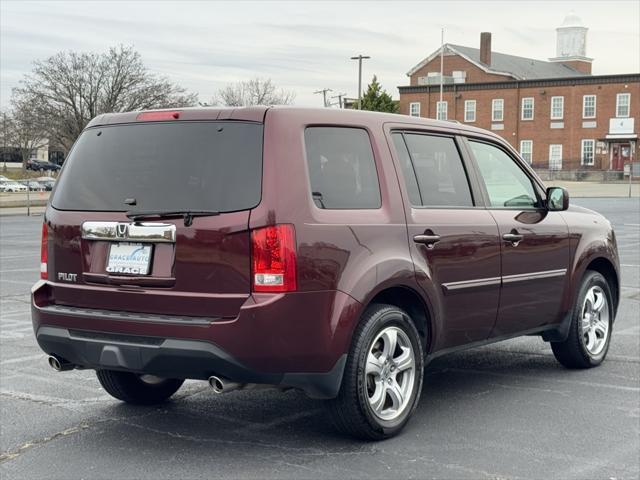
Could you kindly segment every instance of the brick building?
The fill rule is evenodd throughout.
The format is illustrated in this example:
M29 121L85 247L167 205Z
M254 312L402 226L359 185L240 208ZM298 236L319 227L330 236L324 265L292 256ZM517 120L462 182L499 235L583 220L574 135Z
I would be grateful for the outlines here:
M490 33L481 33L480 49L450 44L443 45L443 102L439 103L440 95L441 48L409 70L410 86L400 86L400 112L404 114L457 121L493 131L507 140L539 171L553 170L577 176L610 170L608 177L620 177L631 162L638 162L638 119L640 115L640 74L591 75L592 59L586 56L586 29L575 15L569 15L557 30L557 56L545 61L492 52Z

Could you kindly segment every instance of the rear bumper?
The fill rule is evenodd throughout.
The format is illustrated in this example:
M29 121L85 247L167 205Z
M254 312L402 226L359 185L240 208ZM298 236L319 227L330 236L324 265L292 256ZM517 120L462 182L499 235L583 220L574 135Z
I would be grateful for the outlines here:
M72 330L57 327L41 326L36 333L38 343L44 351L58 355L71 363L85 368L117 370L151 374L169 378L190 378L205 379L214 374L241 383L259 383L298 388L304 391L312 398L332 398L338 395L347 354L342 355L331 370L325 373L286 372L282 373L263 373L248 368L217 346L204 341L139 337Z
M32 320L38 344L46 353L57 355L74 364L85 368L122 370L174 378L205 379L212 375L224 377L236 382L271 384L299 388L314 398L333 398L338 393L352 333L360 312L360 304L351 297L339 291L308 292L254 295L248 299L235 319L225 319L139 314L110 310L95 310L56 305L51 282L40 281L32 290Z

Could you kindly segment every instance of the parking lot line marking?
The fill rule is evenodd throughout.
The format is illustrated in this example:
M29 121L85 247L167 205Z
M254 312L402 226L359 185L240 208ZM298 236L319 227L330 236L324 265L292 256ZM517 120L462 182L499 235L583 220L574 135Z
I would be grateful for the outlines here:
M626 267L640 267L640 264L621 264L621 266Z
M39 355L34 355L22 357L14 358L7 360L2 361L1 360L0 365L6 365L24 362L34 360L41 359L45 357L47 355L43 354L37 354Z
M23 268L21 269L16 269L0 270L0 275L1 273L14 272L36 272L40 270L37 268Z
M21 258L29 258L27 257L35 258L36 256L32 254L28 255L16 255L0 257L0 260L12 259Z
M15 284L23 285L27 285L32 286L35 282L31 281L33 282L20 281L14 280L1 279L0 282L5 282Z

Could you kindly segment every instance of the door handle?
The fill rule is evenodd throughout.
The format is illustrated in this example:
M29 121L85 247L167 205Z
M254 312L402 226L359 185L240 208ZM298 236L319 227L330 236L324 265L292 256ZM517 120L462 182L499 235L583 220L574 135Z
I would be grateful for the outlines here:
M502 237L504 241L510 242L515 247L523 240L524 236L525 235L519 234L515 229L508 233L504 234Z
M440 236L433 234L420 234L413 237L414 242L424 244L430 249L434 248L435 243L440 242Z

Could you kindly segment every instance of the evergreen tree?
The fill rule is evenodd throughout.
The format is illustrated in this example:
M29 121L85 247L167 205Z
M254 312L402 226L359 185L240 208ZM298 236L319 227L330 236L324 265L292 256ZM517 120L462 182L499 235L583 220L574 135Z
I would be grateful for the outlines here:
M396 113L399 111L399 107L398 102L393 100L389 94L384 90L378 82L376 75L374 75L372 81L368 86L366 91L362 98L361 110L366 110L383 112ZM357 103L353 105L357 109Z

